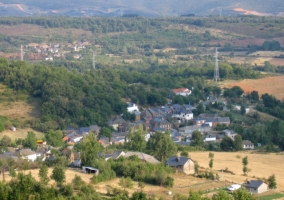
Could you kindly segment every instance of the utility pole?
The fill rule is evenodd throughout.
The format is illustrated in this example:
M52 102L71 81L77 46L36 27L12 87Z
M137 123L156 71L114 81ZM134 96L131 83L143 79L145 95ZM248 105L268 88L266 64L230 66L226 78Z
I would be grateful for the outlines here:
M93 52L93 59L92 57L93 63L93 68L96 69L95 62L96 62L95 59L95 52Z
M218 54L220 52L218 52L216 47L215 57L214 55L215 59L215 63L214 76L213 80L217 82L219 80L220 82L219 71L219 65Z

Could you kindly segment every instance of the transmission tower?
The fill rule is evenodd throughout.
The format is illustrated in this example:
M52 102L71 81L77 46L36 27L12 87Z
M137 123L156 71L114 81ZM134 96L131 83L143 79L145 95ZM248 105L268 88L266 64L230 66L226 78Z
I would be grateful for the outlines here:
M218 55L219 51L218 53L217 49L216 47L215 57L214 55L215 59L215 63L214 76L213 80L216 81L220 80L219 73L219 64Z
M23 49L23 45L21 45L20 51L20 55L21 61L23 61L24 53Z
M93 59L92 57L93 63L93 68L96 69L95 62L96 62L95 59L95 55L96 57L95 52L93 52Z

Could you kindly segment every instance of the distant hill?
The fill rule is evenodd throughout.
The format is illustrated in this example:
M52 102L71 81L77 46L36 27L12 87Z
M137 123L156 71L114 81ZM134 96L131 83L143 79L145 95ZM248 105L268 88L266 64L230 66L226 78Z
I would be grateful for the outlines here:
M12 16L47 15L88 16L98 15L101 16L121 16L124 14L131 14L145 16L175 16L191 14L200 15L234 15L241 14L264 15L284 15L284 0L238 0L240 1L232 0L76 0L78 1L70 0L21 0L2 0L0 4L0 16Z

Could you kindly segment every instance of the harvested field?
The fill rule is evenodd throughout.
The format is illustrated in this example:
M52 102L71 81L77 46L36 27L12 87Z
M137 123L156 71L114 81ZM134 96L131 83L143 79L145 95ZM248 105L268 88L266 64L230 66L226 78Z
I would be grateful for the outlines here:
M66 36L70 35L73 36L79 36L83 34L87 34L85 35L91 37L92 35L91 31L87 31L80 29L75 29L67 28L69 29L59 28L45 28L41 26L26 24L20 24L22 25L8 26L3 26L5 25L0 26L0 33L5 35L14 36L35 36L40 37L38 36L45 37L49 37L55 34Z
M273 65L278 66L284 66L284 59L282 58L274 58L268 61Z
M252 152L214 152L214 159L213 168L214 172L218 172L222 180L222 174L221 170L228 168L228 170L236 174L234 175L227 173L223 173L223 178L228 181L236 183L242 183L247 179L268 178L270 175L275 174L278 188L279 192L284 190L284 178L283 174L284 160L284 154L280 154L278 155L274 153L268 154L255 154ZM209 159L208 156L208 152L189 152L192 159L198 162L201 167L208 168ZM243 166L242 165L242 158L248 155L248 167L251 171L248 176L244 176L242 170Z
M273 76L271 77L267 77L259 79L247 79L239 81L226 83L221 85L221 87L225 88L230 88L234 86L239 86L243 89L246 94L252 92L253 90L258 91L260 95L266 93L273 95L277 98L283 101L284 97L284 76Z
M44 138L44 133L36 131L30 128L20 129L22 128L17 128L17 130L16 131L6 130L0 133L0 138L1 138L5 135L10 137L13 140L20 138L26 138L26 137L29 131L30 132L34 132L37 138L40 139Z

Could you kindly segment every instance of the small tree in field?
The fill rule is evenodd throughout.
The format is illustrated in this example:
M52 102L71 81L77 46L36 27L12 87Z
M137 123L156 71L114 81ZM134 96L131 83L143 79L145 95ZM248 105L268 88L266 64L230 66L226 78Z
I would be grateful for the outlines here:
M41 166L40 164L39 175L41 183L46 184L44 185L48 184L49 180L50 180L48 176L48 168L47 166L42 164Z
M119 182L119 185L125 190L127 188L131 189L133 187L133 183L131 179L132 178L127 177L127 178L122 177Z
M247 156L242 159L243 167L243 171L246 176L247 174L250 170L247 166L248 164L248 157Z
M60 166L56 166L56 168L55 166L52 172L51 178L58 184L56 185L62 185L63 182L65 182L65 170L64 168Z
M276 177L275 179L275 174L274 174L270 176L269 175L268 181L268 185L269 189L276 189L277 188Z
M211 170L213 167L213 162L214 154L210 152L209 153L209 159L210 157L209 166Z

